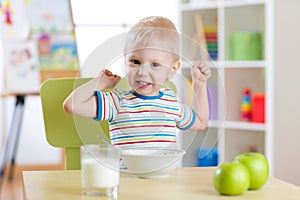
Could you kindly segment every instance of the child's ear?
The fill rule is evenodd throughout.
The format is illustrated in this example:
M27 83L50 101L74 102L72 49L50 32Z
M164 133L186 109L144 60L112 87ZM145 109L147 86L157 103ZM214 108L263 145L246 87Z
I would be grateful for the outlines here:
M180 68L180 64L181 66L180 60L176 61L172 66L172 69L170 73L169 74L168 79L171 79L176 73Z

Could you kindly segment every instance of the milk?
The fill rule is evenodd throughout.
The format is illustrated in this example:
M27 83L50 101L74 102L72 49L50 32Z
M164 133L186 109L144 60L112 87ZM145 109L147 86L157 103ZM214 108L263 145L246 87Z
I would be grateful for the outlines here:
M83 188L112 188L119 185L119 160L111 158L101 158L101 160L97 160L94 158L87 158L82 160L82 184Z

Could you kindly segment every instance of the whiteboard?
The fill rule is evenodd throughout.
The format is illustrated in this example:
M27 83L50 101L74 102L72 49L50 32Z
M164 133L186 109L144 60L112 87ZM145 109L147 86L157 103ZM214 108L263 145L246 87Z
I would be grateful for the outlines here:
M5 84L5 89L6 93L13 94L30 94L39 92L40 82L40 77L38 57L37 45L35 40L6 40L4 43L4 56L6 60L5 65L5 78L4 76Z

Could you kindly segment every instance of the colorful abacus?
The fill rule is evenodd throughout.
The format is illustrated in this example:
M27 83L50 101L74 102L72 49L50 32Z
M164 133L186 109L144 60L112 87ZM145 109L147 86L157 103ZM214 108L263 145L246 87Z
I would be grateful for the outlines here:
M218 41L217 30L216 28L212 28L206 27L205 30L205 36L207 44L207 50L209 55L212 60L217 60L218 58Z

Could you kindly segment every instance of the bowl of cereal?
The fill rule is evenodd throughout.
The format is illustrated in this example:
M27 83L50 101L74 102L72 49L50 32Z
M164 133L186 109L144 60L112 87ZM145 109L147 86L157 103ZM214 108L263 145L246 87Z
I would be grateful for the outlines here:
M179 165L183 157L186 152L184 150L166 149L156 149L136 148L131 149L121 150L121 157L126 167L126 172L131 173L135 175L140 178L161 178L168 177L172 171L174 171Z

